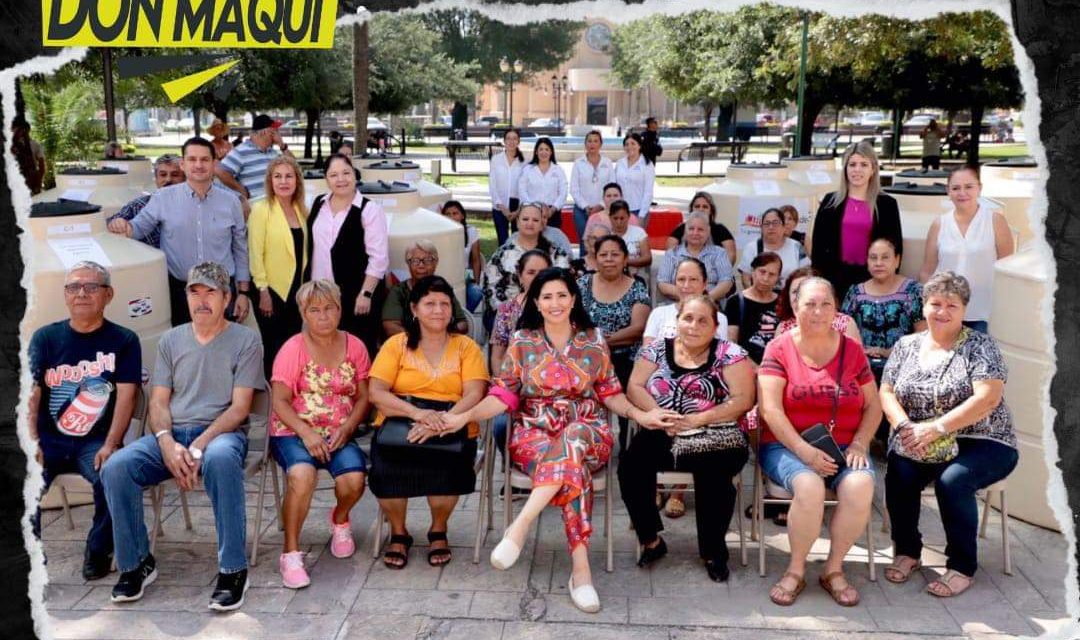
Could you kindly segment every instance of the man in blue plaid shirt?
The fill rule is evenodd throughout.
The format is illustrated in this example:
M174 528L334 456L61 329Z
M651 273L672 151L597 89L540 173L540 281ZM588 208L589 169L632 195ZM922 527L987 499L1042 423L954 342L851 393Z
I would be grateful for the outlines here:
M180 165L180 158L172 154L165 154L157 158L153 165L154 178L157 189L185 182L185 175ZM129 202L115 214L109 218L108 222L118 219L131 220L144 208L149 201L152 194L147 193L136 198ZM156 248L160 248L160 232L156 229L143 238L143 242Z

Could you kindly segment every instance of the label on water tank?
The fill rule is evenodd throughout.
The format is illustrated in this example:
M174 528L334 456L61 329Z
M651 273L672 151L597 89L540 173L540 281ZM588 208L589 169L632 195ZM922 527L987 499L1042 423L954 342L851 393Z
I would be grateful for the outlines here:
M832 178L830 174L824 171L816 170L812 170L807 172L806 176L809 183L814 185L825 184L832 184Z
M780 186L778 182L770 180L754 180L753 183L754 192L758 195L781 195Z
M93 261L105 267L113 266L110 260L99 243L92 237L81 237L79 238L55 238L47 241L53 251L61 261L65 268L69 269L77 263L86 260Z
M124 173L126 173L129 171L129 167L128 163L118 162L115 163L111 162L101 162L98 166L105 168L111 168L119 170Z
M90 196L92 189L67 189L60 194L59 199L66 200L72 200L85 202L89 202ZM93 186L93 182L91 184L87 186Z
M47 236L70 235L86 235L91 233L91 225L88 223L76 223L78 224L52 225L47 228Z
M421 176L419 171L408 171L403 174L403 180L410 183L414 183L420 181Z
M385 208L392 208L397 206L397 202L396 198L391 198L387 197L385 198L377 198L377 201Z
M1015 172L1012 176L1013 180L1033 181L1037 181L1039 177L1039 174L1034 172Z
M149 314L153 312L152 298L148 295L133 299L128 301L128 318L134 318L141 317Z

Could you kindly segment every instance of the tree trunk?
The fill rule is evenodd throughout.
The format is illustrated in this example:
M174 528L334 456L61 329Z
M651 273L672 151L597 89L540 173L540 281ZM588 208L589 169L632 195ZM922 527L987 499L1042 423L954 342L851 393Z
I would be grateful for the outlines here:
M703 134L705 139L708 140L711 134L711 122L712 114L715 108L713 104L709 103L709 104L704 105L704 130Z
M720 104L717 121L716 136L716 141L725 141L730 139L731 133L731 126L735 111L735 105L731 103Z
M315 126L321 115L320 109L305 109L304 113L307 119L305 130L304 159L312 158L312 144L315 131Z
M893 139L892 160L894 161L902 156L900 148L902 133L902 123L904 111L900 106L895 106L892 111L892 123L890 128L893 135Z
M362 154L366 152L368 136L367 127L368 110L370 98L369 75L369 31L368 22L353 26L353 99L355 139L354 144L354 153Z
M803 111L799 116L803 125L801 129L801 139L796 142L795 149L797 149L796 156L807 156L811 154L812 148L812 139L814 124L825 104L811 97L808 92L804 97Z
M459 101L455 101L451 113L451 135L456 130L461 130L462 139L467 139L468 107L466 103Z
M198 107L192 107L193 127L193 136L200 136L201 134L200 111L202 110Z
M977 103L972 105L971 110L971 132L968 150L968 163L976 166L979 162L979 153L982 124L981 123L985 109L984 105Z

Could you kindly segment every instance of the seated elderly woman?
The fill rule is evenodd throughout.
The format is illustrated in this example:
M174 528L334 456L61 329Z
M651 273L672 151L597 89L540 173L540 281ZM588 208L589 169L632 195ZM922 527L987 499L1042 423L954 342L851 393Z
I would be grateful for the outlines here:
M1018 463L1017 439L1010 413L1003 398L1007 372L1003 357L992 337L962 325L971 290L966 278L945 270L932 276L922 287L923 313L930 329L903 337L895 344L885 368L880 395L886 418L892 427L886 479L886 502L891 524L896 558L884 574L890 582L903 583L921 566L922 541L919 526L922 489L933 482L946 536L947 572L928 586L928 592L940 597L957 596L971 586L977 566L977 506L975 492L1007 477Z
M390 337L379 351L371 368L370 397L379 414L371 451L372 462L371 487L390 523L392 537L382 560L390 569L402 569L408 564L408 554L413 540L405 528L408 498L426 496L431 512L428 563L437 567L452 560L447 538L448 520L461 495L472 493L475 485L474 465L479 427L469 420L449 427L447 417L467 411L484 397L488 376L481 349L468 337L450 333L454 291L446 280L436 275L418 279L410 291L409 305L414 321L407 324L404 332Z
M430 240L419 240L406 247L405 260L409 270L410 277L394 286L390 291L382 311L382 326L387 337L403 332L409 322L413 321L409 300L411 289L419 279L435 274L439 260L438 249ZM457 333L467 333L468 327L465 313L455 296L452 299L453 323L450 330Z
M685 224L685 234L682 242L666 252L662 260L657 277L658 288L661 294L672 300L678 300L679 296L678 289L674 282L676 267L685 257L693 257L705 264L707 271L706 283L709 296L719 303L734 290L733 269L727 252L722 248L712 243L710 235L710 223L706 214L700 211L691 211Z
M351 556L355 550L349 515L351 509L360 499L364 490L366 466L364 455L352 437L369 409L367 378L371 363L366 348L358 338L339 329L342 302L339 287L328 280L314 280L301 285L295 297L303 320L302 331L285 342L274 359L272 373L273 410L270 423L270 452L286 474L286 489L282 509L284 541L279 567L285 587L295 589L310 585L299 544L299 533L308 513L317 481L317 469L325 469L334 477L337 504L331 512L331 554L339 558Z
M767 429L761 433L760 464L767 477L794 495L787 521L791 555L785 575L771 588L770 597L778 605L792 605L805 586L806 558L821 529L826 489L835 489L838 503L830 523L830 550L819 583L842 607L858 604L860 595L842 574L843 558L868 523L874 486L873 470L868 457L868 446L882 416L877 391L862 345L832 327L837 305L832 284L817 276L805 278L793 292L798 328L773 339L766 348L759 372L759 413ZM838 461L803 438L803 432L825 426L843 456Z
M667 553L667 545L658 533L663 527L654 499L657 472L676 469L693 473L697 504L696 518L699 554L711 579L720 583L729 579L728 554L725 538L736 500L736 490L732 481L748 460L747 440L736 422L755 404L754 370L743 349L725 339L716 337L718 310L714 302L704 294L684 297L678 304L676 337L656 340L643 348L631 374L627 395L636 406L646 409L660 407L681 414L667 429L644 429L638 432L620 459L619 474L621 493L643 552L637 565L644 568Z
M550 267L536 275L526 295L526 304L498 376L494 378L490 395L470 411L443 418L453 428L472 420L484 420L511 410L513 427L508 447L513 463L532 477L533 491L491 555L491 564L502 571L516 563L532 524L548 504L561 507L572 564L569 592L574 605L586 612L600 611L600 601L592 583L587 550L592 531L592 475L609 462L614 442L607 411L633 419L646 428L668 427L677 414L655 408L647 413L630 405L615 374L608 349L583 306L577 285L568 270Z

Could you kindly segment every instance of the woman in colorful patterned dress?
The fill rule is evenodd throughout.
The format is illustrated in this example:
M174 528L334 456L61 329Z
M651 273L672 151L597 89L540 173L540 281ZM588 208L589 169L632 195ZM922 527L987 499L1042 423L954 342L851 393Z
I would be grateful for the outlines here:
M448 426L483 420L512 410L513 428L508 448L513 462L533 479L533 489L527 501L490 556L494 567L505 570L516 562L533 523L547 504L561 507L572 563L569 588L573 604L584 611L597 612L601 604L592 583L587 551L592 529L592 475L608 464L614 442L607 411L633 419L647 428L667 428L678 415L658 408L645 412L631 405L620 387L607 347L582 305L580 292L569 271L552 267L539 273L528 290L525 307L498 376L493 381L488 397L470 411L443 417Z
M658 532L664 529L654 501L657 472L677 469L693 473L697 504L696 518L699 554L711 579L720 583L728 580L728 550L724 539L736 501L736 490L732 481L749 458L746 438L736 423L755 403L754 369L742 347L716 336L718 308L708 296L701 293L683 298L677 305L676 337L656 340L641 350L628 385L628 396L636 406L665 408L681 414L672 428L640 430L620 459L619 474L621 493L643 550L637 566L644 567L664 556L668 548Z
M270 452L286 474L286 488L282 509L284 541L279 567L285 587L295 589L307 586L310 582L299 546L299 533L308 513L317 481L317 469L327 469L334 478L337 503L330 513L331 554L339 558L351 556L355 550L349 515L351 509L361 498L365 485L366 461L353 436L369 407L367 380L370 366L367 350L358 338L338 328L341 315L341 295L338 286L327 280L314 280L301 285L295 296L304 322L302 331L284 343L273 362L272 383L273 408L270 427Z

